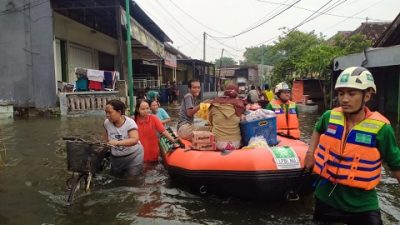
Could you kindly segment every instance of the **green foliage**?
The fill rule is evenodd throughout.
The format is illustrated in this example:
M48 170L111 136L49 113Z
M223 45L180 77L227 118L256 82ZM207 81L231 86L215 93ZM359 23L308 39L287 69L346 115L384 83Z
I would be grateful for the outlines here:
M371 46L372 41L364 39L366 37L358 33L347 38L341 34L334 37L333 41L326 41L323 36L317 35L313 32L306 33L299 31L292 31L294 32L284 33L286 35L281 37L272 48L273 51L283 56L274 66L274 75L275 79L290 80L295 75L300 78L309 77L316 77L322 79L329 79L330 64L334 58L345 55L359 52L367 47Z
M214 63L216 68L231 66L239 64L232 58L230 57L223 57L220 59L215 59Z
M372 42L371 40L367 40L365 36L361 34L356 34L349 37L345 37L343 34L339 34L334 37L333 45L340 49L342 54L345 55L360 52L364 50L366 48L372 46Z
M372 42L360 34L356 34L349 37L346 37L341 34L334 37L333 40L325 40L322 34L318 35L313 32L306 33L299 31L292 31L290 32L286 30L283 34L273 46L264 46L247 48L244 54L245 59L244 63L257 64L261 63L261 55L264 51L264 64L274 65L272 80L271 83L274 84L284 81L289 81L295 78L318 78L322 80L320 84L324 94L324 100L325 106L327 106L329 94L328 92L329 88L331 64L332 60L337 57L359 52L370 46Z
M241 64L254 65L258 64L269 65L273 65L277 62L282 58L281 54L277 53L273 50L273 46L271 46L261 45L263 46L246 48L246 50L243 55L245 59L244 61L241 61Z
M318 44L313 46L306 50L300 59L295 62L296 72L302 77L318 77L322 79L326 79L328 74L329 74L330 68L329 66L331 61L336 57L342 54L342 50L334 46L330 45L325 42Z
M291 32L285 33L284 32L285 36L279 38L274 47L273 46L273 51L277 54L281 54L282 58L274 65L274 77L277 79L286 80L291 79L294 74L300 74L300 69L298 63L304 56L309 49L323 42L323 37L317 35L313 32L306 33L299 31L293 31ZM304 68L301 69L304 70Z

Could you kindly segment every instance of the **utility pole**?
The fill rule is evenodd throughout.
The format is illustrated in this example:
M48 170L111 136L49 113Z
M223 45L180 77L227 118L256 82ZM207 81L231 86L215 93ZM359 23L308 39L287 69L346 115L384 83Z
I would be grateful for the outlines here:
M266 81L265 77L264 76L264 45L262 45L262 49L261 54L262 52L261 57L261 73L263 82L264 82L264 78Z
M219 83L221 80L221 75L222 61L224 50L224 48L222 48L220 60L219 71L218 78L219 76ZM217 94L217 98L218 96L218 90L216 90ZM217 88L216 81L215 83L215 84ZM221 84L217 85L220 87Z
M206 61L206 32L203 32L203 61Z
M126 16L126 28L127 32L126 36L127 52L128 75L129 97L129 103L130 115L133 115L133 88L133 75L132 56L131 37L130 10L130 6L129 4L130 0L125 0Z
M219 70L220 68L219 73L219 77L221 73L222 61L224 50L224 48L222 48L220 60Z

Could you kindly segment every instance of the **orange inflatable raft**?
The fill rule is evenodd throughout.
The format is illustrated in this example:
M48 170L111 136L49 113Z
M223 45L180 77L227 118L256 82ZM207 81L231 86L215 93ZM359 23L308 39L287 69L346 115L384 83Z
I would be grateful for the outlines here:
M179 148L175 149L171 149L171 144L164 138L160 138L160 146L163 163L169 174L172 180L187 187L193 192L203 194L213 194L233 196L256 199L273 198L284 198L288 200L298 200L300 196L311 192L313 179L310 174L306 174L303 169L305 156L308 147L304 142L283 137L278 136L279 145L267 148L263 148L241 149L229 151L208 151L192 150L190 141L182 140L183 145Z

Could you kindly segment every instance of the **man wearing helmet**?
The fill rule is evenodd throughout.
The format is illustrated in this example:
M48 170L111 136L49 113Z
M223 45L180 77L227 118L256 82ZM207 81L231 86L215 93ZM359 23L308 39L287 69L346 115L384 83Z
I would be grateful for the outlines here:
M387 164L396 178L400 183L400 151L396 143L394 132L388 120L378 112L371 112L365 105L377 91L372 74L366 69L362 67L351 67L344 70L339 76L336 82L335 89L338 93L339 107L325 112L316 124L310 141L310 145L305 160L305 170L313 168L313 172L320 176L315 191L315 202L314 220L325 222L336 222L348 224L382 224L377 194L375 187L380 182L382 162Z
M297 107L295 103L289 100L291 96L291 92L289 86L284 82L280 82L282 83L277 84L275 88L276 99L271 100L269 104L268 104L266 108L275 112L277 120L277 133L281 135L288 136L297 139L301 138L300 137L299 124L297 114L298 116L298 111Z

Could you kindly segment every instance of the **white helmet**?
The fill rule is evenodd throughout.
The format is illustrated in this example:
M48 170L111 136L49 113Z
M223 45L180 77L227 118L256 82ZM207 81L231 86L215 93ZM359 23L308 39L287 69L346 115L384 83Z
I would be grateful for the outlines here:
M366 68L362 67L350 67L342 71L342 72L337 79L335 86L335 91L339 88L351 88L361 90L365 90L371 87L376 94L376 86L374 82L374 79L371 73Z
M275 86L275 94L277 94L281 91L285 90L290 91L289 85L287 83L283 82L279 83Z

